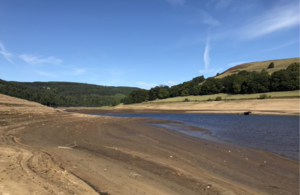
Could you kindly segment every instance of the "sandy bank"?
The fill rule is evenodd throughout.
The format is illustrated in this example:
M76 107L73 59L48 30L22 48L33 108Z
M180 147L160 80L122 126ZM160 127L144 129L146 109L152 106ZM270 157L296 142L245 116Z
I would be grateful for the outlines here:
M0 133L2 137L0 141L0 194L99 194L152 195L207 194L211 195L220 194L226 195L238 194L242 195L253 194L299 194L299 162L265 152L228 144L222 144L191 137L157 127L145 125L143 123L165 123L165 121L146 119L121 118L92 116L80 114L66 113L22 100L0 95L0 108Z
M201 113L224 114L242 114L251 110L252 114L265 115L292 115L299 116L299 99L297 98L286 99L275 99L253 100L222 101L188 102L159 103L144 103L129 105L119 105L115 107L87 108L66 108L66 110L73 111L81 113L90 113L94 114L101 113Z

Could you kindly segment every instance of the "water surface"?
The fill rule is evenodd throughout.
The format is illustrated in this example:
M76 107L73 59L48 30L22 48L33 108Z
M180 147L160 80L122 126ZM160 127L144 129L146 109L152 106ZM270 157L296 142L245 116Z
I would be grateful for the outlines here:
M132 117L147 118L162 119L182 122L185 125L189 125L209 130L210 134L203 132L197 132L185 131L183 126L181 127L177 125L167 125L163 124L163 127L184 133L189 135L206 139L217 139L252 148L255 148L265 150L291 158L299 160L299 117L291 116L252 115L247 116L243 115L210 114L118 114L112 113L114 114L104 114L107 116Z

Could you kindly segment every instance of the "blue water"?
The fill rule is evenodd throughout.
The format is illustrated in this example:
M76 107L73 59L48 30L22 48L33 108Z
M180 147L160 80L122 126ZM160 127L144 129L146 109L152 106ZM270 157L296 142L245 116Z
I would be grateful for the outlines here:
M206 139L217 139L252 148L255 148L268 151L294 159L299 160L299 117L291 116L280 116L258 115L251 115L247 116L243 115L207 114L104 114L107 116L129 117L150 118L177 121L184 123L182 127L175 125L167 125L163 124L163 127L181 132L193 136L200 137ZM200 132L184 131L184 125L188 125L202 128L210 131L210 133Z

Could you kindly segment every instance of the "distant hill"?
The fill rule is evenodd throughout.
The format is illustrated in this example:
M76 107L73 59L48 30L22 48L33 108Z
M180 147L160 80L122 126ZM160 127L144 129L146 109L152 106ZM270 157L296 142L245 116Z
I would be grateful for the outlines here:
M283 59L273 60L254 62L246 63L234 66L225 71L218 76L213 77L216 78L222 78L229 75L236 73L237 73L244 70L249 71L254 71L259 72L263 69L265 69L267 72L272 73L279 70L284 69L285 69L291 64L300 61L300 58L291 58L287 59ZM274 64L274 68L268 68L268 66L273 62Z
M95 94L93 95L109 96L113 96L117 94L123 95L124 96L128 95L131 91L139 89L140 88L132 87L120 87L106 86L91 84L82 83L68 82L14 82L22 85L30 87L36 89L49 92L60 95L90 95Z
M299 58L291 58L293 59L271 60L267 61L242 64L231 68L217 76L205 79L204 76L200 76L196 77L191 80L171 87L162 85L154 87L149 90L137 90L133 91L125 98L121 101L125 104L139 103L147 101L154 101L158 99L165 99L170 98L203 95L210 95L223 93L224 94L249 94L273 92L284 91L290 91L299 90L299 66L300 68ZM189 101L189 99L185 97L184 101ZM223 97L218 97L219 101ZM265 93L263 97L267 97Z
M82 83L62 82L25 82L5 81L0 79L0 93L7 95L24 99L37 102L49 106L104 106L117 105L121 99L127 96L131 91L139 89L134 87L119 87L105 86L89 84Z

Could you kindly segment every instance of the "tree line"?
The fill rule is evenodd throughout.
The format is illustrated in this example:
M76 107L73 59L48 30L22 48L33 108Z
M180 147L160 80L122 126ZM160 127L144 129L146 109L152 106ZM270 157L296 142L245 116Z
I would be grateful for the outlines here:
M229 75L225 77L221 78L214 78L214 77L205 79L203 75L195 78L190 81L177 85L171 87L163 85L157 86L149 90L141 89L135 90L131 92L128 96L120 101L125 104L139 103L159 99L163 99L171 97L185 96L192 95L206 95L222 93L233 94L248 94L269 92L299 90L299 63L292 63L285 69L279 70L270 75L264 68L261 72L251 71L241 71L236 74ZM267 68L273 68L274 64L270 66Z
M29 83L15 82L11 82L5 81L0 79L0 93L7 95L40 103L44 105L56 107L61 106L67 107L72 106L84 106L88 107L109 106L114 106L120 103L120 100L125 97L132 91L139 88L125 87L110 87L86 84L80 83L58 82L37 82Z

